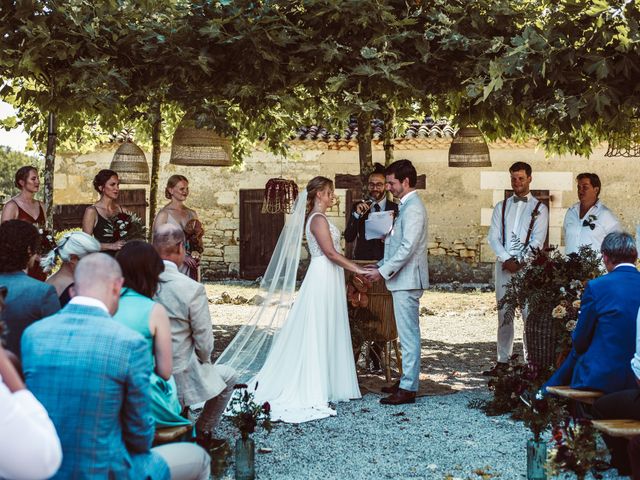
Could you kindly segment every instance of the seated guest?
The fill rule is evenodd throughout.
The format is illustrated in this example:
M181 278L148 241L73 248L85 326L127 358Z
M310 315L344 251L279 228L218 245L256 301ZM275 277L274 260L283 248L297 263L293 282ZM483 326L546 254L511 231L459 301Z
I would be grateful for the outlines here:
M148 347L148 354L155 368L150 377L152 404L152 411L157 428L191 425L190 421L180 416L181 408L178 398L175 381L171 375L172 369L172 351L170 322L163 306L151 300L157 289L160 273L164 271L163 261L152 246L146 242L135 240L125 244L116 257L123 273L124 285L120 298L118 310L114 316L114 320L140 333L146 340Z
M103 253L93 253L80 260L74 274L76 296L59 313L37 322L24 332L22 343L24 373L27 385L48 411L59 433L63 451L63 462L55 478L170 479L208 479L209 458L206 452L193 444L175 443L151 449L154 434L149 379L152 369L147 343L140 334L114 321L111 316L117 310L123 280L120 268L113 258Z
M3 313L3 318L7 329L5 347L20 358L20 342L23 331L30 325L41 318L51 315L60 309L60 304L54 288L45 283L30 277L26 273L27 269L38 260L37 252L40 240L40 236L35 226L20 220L8 220L0 225L0 285L6 286L8 290Z
M25 386L20 376L3 347L0 340L0 478L23 479L39 479L51 477L59 468L62 458L61 446L54 426L44 408ZM0 286L0 313L3 307L6 290Z
M594 403L592 412L595 419L631 419L640 420L640 382L640 310L636 322L636 349L631 362L631 367L637 383L637 387L603 396ZM636 437L631 443L625 438L603 435L611 454L611 465L616 468L621 475L631 475L633 465L633 479L640 479L640 437Z
M178 271L185 257L184 234L180 226L165 224L158 227L154 233L153 244L165 264L165 270L160 276L160 287L155 299L166 308L171 322L173 345L173 372L178 388L178 396L183 406L188 406L206 401L204 408L196 423L196 433L199 443L210 444L214 431L231 396L236 379L235 371L229 367L213 365L211 357L213 351L214 341L207 297L204 286Z
M570 385L572 388L594 390L610 393L636 387L635 378L628 362L634 355L636 331L636 318L640 304L640 274L635 266L637 252L634 239L630 234L622 232L614 232L607 235L602 242L601 251L604 265L609 273L601 277L589 281L582 296L579 316L572 338L573 342L572 349L568 357L544 386Z
M58 243L56 248L51 251L48 255L41 259L41 266L45 272L49 272L55 267L58 257L62 262L60 268L46 280L46 283L53 286L56 290L61 306L65 306L69 301L71 297L71 289L73 285L73 273L76 265L81 258L91 253L100 252L100 244L95 238L83 232L76 231L65 234Z

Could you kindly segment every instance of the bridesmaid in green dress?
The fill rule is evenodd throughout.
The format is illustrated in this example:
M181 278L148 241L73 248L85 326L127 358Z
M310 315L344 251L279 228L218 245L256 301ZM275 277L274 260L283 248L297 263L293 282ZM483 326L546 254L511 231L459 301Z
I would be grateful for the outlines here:
M151 300L157 289L160 273L165 270L162 260L151 245L142 241L130 241L123 246L116 258L122 269L124 278L124 284L121 294L118 310L113 319L140 333L147 340L149 347L148 353L152 358L155 368L151 375L152 412L158 428L191 425L190 421L180 415L181 407L178 400L175 382L172 376L172 349L170 323L166 311L163 306Z

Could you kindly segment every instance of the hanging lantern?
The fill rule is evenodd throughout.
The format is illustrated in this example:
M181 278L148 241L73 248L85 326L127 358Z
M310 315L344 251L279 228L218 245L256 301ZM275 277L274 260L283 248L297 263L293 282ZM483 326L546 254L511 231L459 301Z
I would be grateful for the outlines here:
M621 132L613 133L609 139L607 151L604 156L607 157L622 157L626 158L635 157L640 157L640 119L635 118L630 121L628 128Z
M448 165L451 167L491 167L489 148L480 130L476 127L464 127L459 129L453 139L449 149L448 158Z
M214 130L209 128L196 128L194 120L183 119L177 127L173 137L170 160L170 164L192 166L228 166L232 165L232 152L231 141L226 137L219 134Z
M121 184L148 184L150 181L149 169L144 152L134 143L130 141L126 141L119 146L114 155L109 168L117 173Z
M292 180L285 179L281 178L273 178L268 181L265 187L264 198L261 212L273 214L280 213L290 213L294 202L298 195L298 188L296 183Z

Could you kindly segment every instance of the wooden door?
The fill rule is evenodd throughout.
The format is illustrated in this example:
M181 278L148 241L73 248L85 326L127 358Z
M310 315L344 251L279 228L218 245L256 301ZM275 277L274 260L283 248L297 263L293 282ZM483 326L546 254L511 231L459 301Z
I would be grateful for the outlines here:
M540 201L549 209L550 195L549 190L531 190L530 193L536 198ZM513 190L505 190L504 200L506 200L514 194ZM547 226L547 232L544 244L544 248L548 248L549 244L549 230Z
M285 222L285 217L284 213L274 214L261 214L264 193L264 189L249 189L240 191L240 278L253 280L263 275L268 265Z

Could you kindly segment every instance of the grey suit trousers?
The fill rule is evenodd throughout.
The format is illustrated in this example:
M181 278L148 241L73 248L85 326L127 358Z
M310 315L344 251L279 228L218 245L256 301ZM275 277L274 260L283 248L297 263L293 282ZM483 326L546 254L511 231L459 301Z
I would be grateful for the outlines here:
M395 318L403 354L402 361L403 373L400 382L400 388L410 391L416 392L418 388L421 360L421 338L419 322L419 302L425 290L419 289L414 290L400 290L392 291Z

